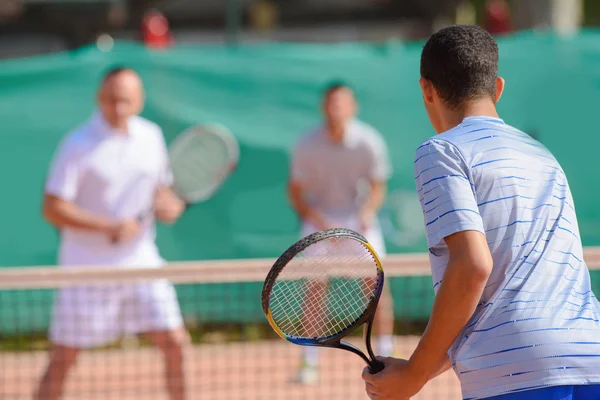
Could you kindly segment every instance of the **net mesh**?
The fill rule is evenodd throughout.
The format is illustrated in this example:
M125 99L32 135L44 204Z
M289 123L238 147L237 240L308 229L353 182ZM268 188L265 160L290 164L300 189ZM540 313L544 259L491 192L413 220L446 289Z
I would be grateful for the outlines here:
M282 270L274 283L269 299L269 305L274 323L287 335L300 338L325 338L338 334L349 327L364 314L375 295L379 282L379 270L371 252L360 241L346 237L332 237L314 243L294 257Z
M55 335L63 341L81 340L95 345L80 353L65 377L62 399L169 399L164 354L181 351L184 375L181 383L187 399L232 400L328 399L333 400L366 399L363 381L359 378L365 363L354 354L334 349L319 349L319 365L316 379L306 379L301 373L303 347L291 344L276 336L264 317L260 301L263 282L274 260L263 260L174 263L164 268L127 270L111 268L86 269L24 268L0 270L0 400L32 399L49 364L49 333L58 314L54 305L64 296L63 321ZM396 357L409 357L425 326L434 299L427 255L390 256L384 262L386 284L391 290L394 301ZM173 304L169 289L171 285L184 323L190 337L189 343L180 347L173 341L165 341L157 348L148 337L134 335L136 327L167 326L177 320L171 315ZM414 400L461 400L459 384L452 371L432 380ZM600 250L587 250L586 259L591 270L595 293L600 293ZM364 344L359 332L347 340L360 348ZM70 361L58 360L59 370ZM377 337L374 331L374 346L377 353Z

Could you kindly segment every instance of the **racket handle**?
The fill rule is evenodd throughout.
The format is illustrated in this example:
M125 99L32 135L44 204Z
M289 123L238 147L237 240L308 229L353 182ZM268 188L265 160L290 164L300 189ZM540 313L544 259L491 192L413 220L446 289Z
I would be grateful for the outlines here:
M137 216L135 219L138 223L139 224L143 223L146 218L150 216L153 212L153 210L148 210L143 213ZM113 238L112 237L111 242L113 245L117 245L119 242L116 238Z
M148 209L143 213L137 216L136 221L141 224L142 223L149 217L153 215L154 211L153 209Z
M368 368L370 373L372 374L376 374L384 369L385 367L384 363L378 360L373 360L370 364Z

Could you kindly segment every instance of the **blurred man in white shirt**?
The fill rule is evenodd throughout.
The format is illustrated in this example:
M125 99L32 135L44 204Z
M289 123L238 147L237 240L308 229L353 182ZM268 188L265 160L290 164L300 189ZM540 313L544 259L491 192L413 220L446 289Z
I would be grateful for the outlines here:
M344 83L333 83L325 90L323 102L325 122L301 138L294 151L289 186L289 196L292 204L302 221L302 237L323 229L336 227L351 229L362 234L373 246L381 258L385 258L386 252L385 243L376 214L384 202L391 170L387 148L382 136L374 128L355 118L357 106L353 90ZM389 290L383 292L374 324L379 354L393 354L393 313L391 296ZM316 347L304 347L304 361L299 380L306 383L317 381L318 351Z
M164 262L155 243L154 217L139 222L136 217L153 206L155 218L164 223L174 223L184 210L184 204L171 190L172 177L169 171L168 155L162 131L157 125L138 116L143 107L143 89L140 75L128 68L114 68L105 75L98 93L99 110L90 120L67 135L57 150L46 182L43 209L44 218L60 230L59 264L64 268L84 268L88 266L116 266L126 268L163 266ZM169 282L159 281L145 284L90 286L66 288L58 291L50 331L52 346L49 363L39 387L37 399L59 399L67 375L81 350L106 345L118 339L124 334L144 334L164 355L167 386L171 400L184 399L183 348L188 338L184 328L174 288Z

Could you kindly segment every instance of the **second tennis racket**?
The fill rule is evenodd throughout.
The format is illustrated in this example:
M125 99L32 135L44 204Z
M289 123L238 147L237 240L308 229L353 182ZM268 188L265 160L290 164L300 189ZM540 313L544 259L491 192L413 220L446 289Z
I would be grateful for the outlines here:
M367 364L371 373L376 373L384 369L384 364L375 358L371 344L371 333L373 320L384 283L384 275L381 262L375 251L363 236L351 230L335 228L325 230L309 235L293 245L283 253L273 265L265 280L262 293L262 304L263 310L272 328L284 339L297 345L331 347L349 351L361 357ZM363 324L365 328L364 335L368 356L358 348L341 340Z

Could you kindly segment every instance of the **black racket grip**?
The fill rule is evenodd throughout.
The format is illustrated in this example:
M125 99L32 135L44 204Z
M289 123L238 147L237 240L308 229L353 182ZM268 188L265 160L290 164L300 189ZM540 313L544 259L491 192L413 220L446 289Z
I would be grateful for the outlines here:
M384 363L378 360L373 360L369 366L368 367L370 374L372 374L373 375L378 373L384 369L385 367Z

